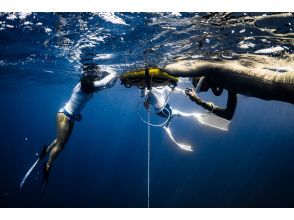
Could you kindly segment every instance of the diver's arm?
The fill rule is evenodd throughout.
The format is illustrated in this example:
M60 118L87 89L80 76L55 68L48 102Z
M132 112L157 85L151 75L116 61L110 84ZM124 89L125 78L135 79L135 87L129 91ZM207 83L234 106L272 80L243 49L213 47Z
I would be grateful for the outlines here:
M185 90L184 89L176 88L178 87L174 88L173 92L174 91L176 93L184 93L185 95Z
M141 93L140 96L142 98L146 96L147 95L147 91L146 90L148 89L144 88L140 90L142 91L139 93Z
M140 91L142 91L141 94L142 96L140 97L145 97L144 106L146 109L146 110L149 109L149 105L151 104L151 98L150 100L151 92L152 91L149 91L145 88Z
M201 106L205 109L215 114L215 115L219 116L228 120L231 120L234 114L236 108L237 102L237 94L229 91L228 94L227 107L225 108L220 107L215 105L211 102L208 102L204 101L198 97L194 91L192 92L186 92L186 93L192 101Z
M103 87L109 84L117 79L117 75L113 73L110 73L110 74L101 80L95 81L94 82L94 87L97 88Z
M213 108L211 112L219 116L228 120L230 120L232 119L236 108L237 102L237 94L229 91L228 93L228 97L227 104L226 108L224 108L217 106L213 104Z

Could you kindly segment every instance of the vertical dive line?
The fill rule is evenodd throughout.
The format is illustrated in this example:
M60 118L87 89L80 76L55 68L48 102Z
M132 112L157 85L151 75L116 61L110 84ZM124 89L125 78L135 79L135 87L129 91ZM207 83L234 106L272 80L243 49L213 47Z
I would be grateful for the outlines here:
M149 209L150 207L150 144L151 146L150 141L150 114L151 116L150 111L150 107L148 110L148 117L147 134L147 205Z

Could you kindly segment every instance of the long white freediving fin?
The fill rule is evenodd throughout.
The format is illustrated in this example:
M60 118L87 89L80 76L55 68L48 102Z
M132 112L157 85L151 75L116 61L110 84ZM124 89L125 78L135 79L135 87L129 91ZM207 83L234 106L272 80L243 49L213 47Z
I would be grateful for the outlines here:
M166 132L171 140L178 146L182 149L188 151L193 151L192 146L183 144L182 143L178 143L174 138L173 135L172 135L169 127L164 126L163 128Z
M40 158L38 158L30 168L25 175L22 180L19 186L19 191L21 191L23 187L23 186L26 181L28 177L39 162L40 160Z
M217 116L212 114L206 114L198 113L194 113L193 116L201 123L221 130L228 131L228 128L231 121L228 120Z
M226 131L228 131L228 126L229 128L230 121L220 117L212 114L213 113L204 114L206 113L195 113L197 112L191 113L187 113L179 111L180 110L173 109L172 114L173 116L184 117L193 117L198 121L201 123L211 127Z
M23 178L19 186L19 191L21 191L23 187L24 184L29 176L32 172L39 162L41 162L44 157L46 156L47 152L48 148L49 149L47 145L43 145L42 150L38 156L37 160L34 163L29 169Z

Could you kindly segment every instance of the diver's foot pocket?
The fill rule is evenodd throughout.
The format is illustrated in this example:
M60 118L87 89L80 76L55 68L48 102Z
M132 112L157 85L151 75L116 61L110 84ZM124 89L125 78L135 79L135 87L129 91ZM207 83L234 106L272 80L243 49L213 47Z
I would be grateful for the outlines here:
M44 162L43 165L43 173L41 187L41 192L44 192L46 189L48 184L50 172L50 169L48 169L47 164L47 162Z
M47 153L48 145L43 145L41 151L39 155L39 159L41 160L45 157Z

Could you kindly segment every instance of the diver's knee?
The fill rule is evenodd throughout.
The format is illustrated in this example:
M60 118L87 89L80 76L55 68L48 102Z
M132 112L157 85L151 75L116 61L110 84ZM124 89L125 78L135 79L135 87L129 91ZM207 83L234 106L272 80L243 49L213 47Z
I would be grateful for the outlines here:
M65 143L57 143L56 145L56 149L58 152L62 152L60 151L64 150L65 146Z

